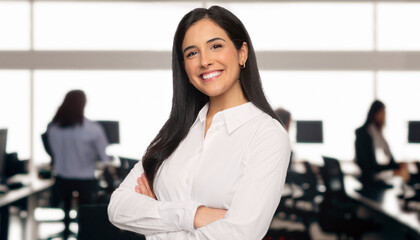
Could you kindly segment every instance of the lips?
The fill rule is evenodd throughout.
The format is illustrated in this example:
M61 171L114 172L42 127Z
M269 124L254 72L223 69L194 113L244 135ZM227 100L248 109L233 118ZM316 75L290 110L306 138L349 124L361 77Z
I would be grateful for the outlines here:
M223 71L219 70L217 71L213 71L205 73L204 73L200 75L201 77L205 82L213 80L219 77L220 75Z

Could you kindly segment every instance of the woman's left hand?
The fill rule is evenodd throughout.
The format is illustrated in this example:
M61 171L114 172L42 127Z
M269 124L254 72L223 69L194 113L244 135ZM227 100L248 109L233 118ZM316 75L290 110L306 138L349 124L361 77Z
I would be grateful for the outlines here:
M157 200L156 196L155 195L151 189L148 182L146 177L145 174L142 174L142 176L138 178L137 179L137 184L139 184L135 186L135 190L136 192L150 197L156 200Z

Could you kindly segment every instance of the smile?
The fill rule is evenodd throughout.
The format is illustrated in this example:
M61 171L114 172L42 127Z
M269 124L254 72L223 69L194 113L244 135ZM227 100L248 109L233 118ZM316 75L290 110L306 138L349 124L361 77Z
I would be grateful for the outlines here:
M207 81L215 79L223 72L221 71L213 71L213 72L202 74L201 76L204 81Z

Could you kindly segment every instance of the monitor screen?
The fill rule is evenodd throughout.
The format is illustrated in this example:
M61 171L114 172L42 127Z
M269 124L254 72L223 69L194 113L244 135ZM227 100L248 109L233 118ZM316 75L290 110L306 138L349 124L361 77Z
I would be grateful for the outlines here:
M411 143L420 143L420 121L409 121L408 124L408 142Z
M6 152L6 147L7 133L7 129L0 129L0 184L4 184L6 180L5 171L6 171L5 166L6 168L6 158L5 160Z
M120 143L119 130L119 122L117 121L96 121L100 124L101 124L105 132L109 144L118 144Z
M323 126L322 121L296 121L296 141L299 143L323 143Z

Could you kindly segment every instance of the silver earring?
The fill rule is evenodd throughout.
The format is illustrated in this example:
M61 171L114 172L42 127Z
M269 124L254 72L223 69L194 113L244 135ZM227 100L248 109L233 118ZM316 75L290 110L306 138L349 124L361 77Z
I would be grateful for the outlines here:
M240 69L244 69L246 67L245 63L242 65L240 65Z

